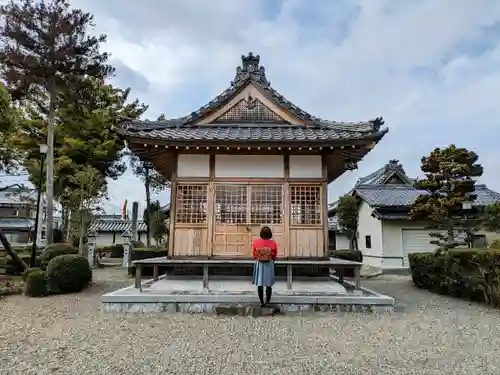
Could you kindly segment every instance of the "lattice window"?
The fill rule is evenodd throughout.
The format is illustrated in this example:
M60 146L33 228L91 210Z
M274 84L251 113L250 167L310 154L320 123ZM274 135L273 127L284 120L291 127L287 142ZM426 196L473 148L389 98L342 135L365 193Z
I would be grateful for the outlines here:
M240 122L263 122L286 123L286 121L266 106L260 101L256 99L249 98L248 100L244 99L241 100L234 106L214 121L217 122L235 123Z
M318 186L290 186L291 206L291 225L320 225L322 221L321 206L321 188Z
M281 224L283 219L282 206L282 199L283 195L281 186L251 186L251 224Z
M176 222L179 223L191 224L198 223L207 223L207 185L178 185L177 188L176 213Z
M217 223L242 224L246 224L247 212L247 186L235 185L217 185L215 191L216 200L215 205L215 214Z

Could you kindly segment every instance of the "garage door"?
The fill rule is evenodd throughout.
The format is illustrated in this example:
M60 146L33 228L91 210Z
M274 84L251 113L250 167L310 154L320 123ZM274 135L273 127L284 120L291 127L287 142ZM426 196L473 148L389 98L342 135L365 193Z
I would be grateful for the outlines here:
M434 251L437 247L436 245L428 243L435 238L429 236L429 232L435 232L435 230L417 229L402 229L402 240L403 248L404 266L409 266L408 259L408 254L415 252L427 252Z

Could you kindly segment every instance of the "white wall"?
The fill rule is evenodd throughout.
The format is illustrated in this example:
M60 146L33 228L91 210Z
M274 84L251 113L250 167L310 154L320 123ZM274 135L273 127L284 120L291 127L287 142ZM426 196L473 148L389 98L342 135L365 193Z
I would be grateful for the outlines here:
M402 230L405 229L424 229L425 225L423 223L415 222L408 220L382 220L381 222L383 234L383 245L384 257L396 257L401 259L384 259L382 266L384 268L396 268L405 267L403 264L403 253Z
M349 245L350 245L348 236L344 234L342 234L336 233L335 235L336 249L339 250L349 249Z
M215 155L215 177L230 178L284 178L284 160L282 155Z
M210 163L210 156L205 154L178 154L178 160L177 173L178 177L209 177Z
M99 232L96 241L96 245L99 246L112 245L113 243L113 233L111 232ZM116 233L115 238L115 240L114 244L123 244L123 238L120 233ZM139 240L145 244L146 244L146 233L141 233L140 238ZM156 243L153 237L150 237L151 244L155 246Z
M425 223L421 222L415 222L408 220L381 220L382 227L383 245L383 256L386 257L383 261L382 266L384 268L401 268L399 267L408 268L402 264L404 263L402 259L387 259L387 257L403 257L403 250L402 233L403 229L425 229ZM500 237L500 234L480 230L476 234L485 235L488 245L494 239ZM429 232L436 231L428 229ZM429 242L431 239L429 235Z
M322 178L322 159L321 155L290 155L289 159L290 169L290 178Z
M359 250L361 250L364 256L363 261L364 264L377 267L381 267L382 263L383 250L382 229L381 221L371 216L373 209L364 201L360 204L359 211L359 217L358 230L359 234L358 243ZM367 235L371 236L371 249L366 248L365 239Z
M99 246L109 245L113 244L113 233L107 233L100 232L97 237L96 240L96 245ZM120 234L116 233L115 244L123 244L123 239Z

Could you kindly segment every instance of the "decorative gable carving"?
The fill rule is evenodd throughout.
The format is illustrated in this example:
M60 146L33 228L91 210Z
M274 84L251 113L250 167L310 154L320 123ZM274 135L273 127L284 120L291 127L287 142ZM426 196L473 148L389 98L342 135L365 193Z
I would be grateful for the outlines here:
M394 174L384 183L387 184L404 185L405 183L398 175Z
M239 101L232 107L225 112L213 121L216 123L230 123L253 122L263 123L267 122L276 123L288 123L283 118L266 106L259 100L252 97L251 95L246 98L244 98Z

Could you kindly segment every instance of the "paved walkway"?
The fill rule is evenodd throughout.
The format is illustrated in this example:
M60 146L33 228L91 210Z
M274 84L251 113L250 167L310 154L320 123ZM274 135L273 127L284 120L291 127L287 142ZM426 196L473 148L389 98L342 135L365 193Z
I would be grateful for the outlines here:
M365 282L368 287L397 297L399 312L381 315L314 313L301 316L289 315L270 318L222 317L182 314L105 314L99 311L100 297L103 293L133 283L123 277L123 271L106 268L95 271L96 285L80 294L33 299L17 296L8 297L0 301L0 374L40 375L45 374L85 375L198 374L237 375L254 374L361 374L365 375L378 374L458 375L465 374L498 375L500 366L500 312L480 305L415 290L407 277L383 277Z

